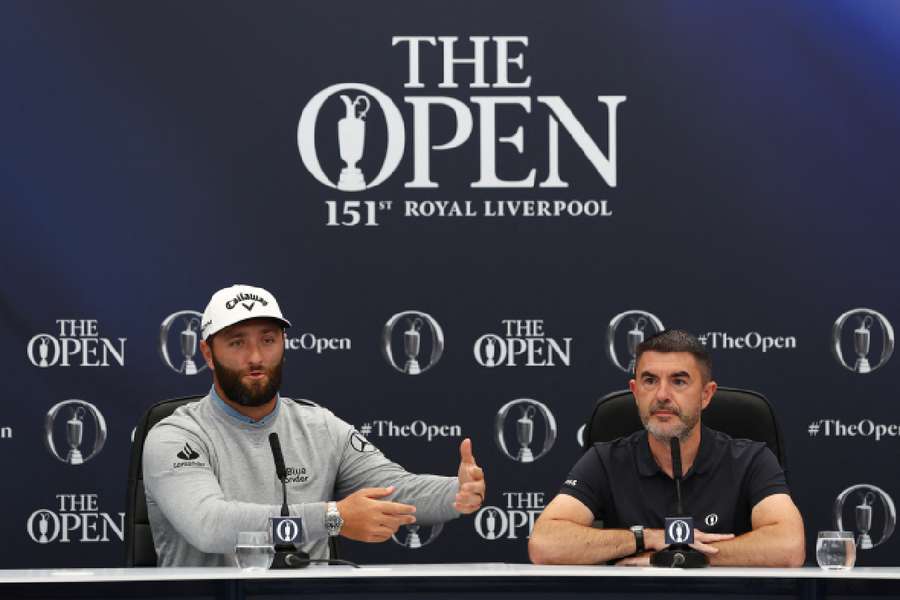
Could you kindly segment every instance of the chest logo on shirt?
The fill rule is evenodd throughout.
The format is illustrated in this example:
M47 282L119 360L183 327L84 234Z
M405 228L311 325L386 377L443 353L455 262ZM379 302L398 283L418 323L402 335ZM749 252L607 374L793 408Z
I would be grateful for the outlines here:
M288 466L286 469L286 475L285 483L305 483L309 481L310 476L305 467L296 467Z
M716 525L719 519L718 515L714 513L710 513L705 517L704 521L707 526L712 527Z

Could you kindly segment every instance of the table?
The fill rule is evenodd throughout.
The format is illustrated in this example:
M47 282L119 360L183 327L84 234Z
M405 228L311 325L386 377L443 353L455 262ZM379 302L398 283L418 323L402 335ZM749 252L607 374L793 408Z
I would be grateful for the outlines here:
M813 566L796 569L758 568L713 568L690 570L601 566L554 566L496 563L400 565L376 565L359 568L320 565L298 570L250 572L232 568L168 568L0 570L0 598L220 598L224 599L292 597L339 599L349 598L409 598L491 600L580 598L702 598L706 600L723 596L760 599L869 597L900 598L900 567L862 567L844 572L827 572Z

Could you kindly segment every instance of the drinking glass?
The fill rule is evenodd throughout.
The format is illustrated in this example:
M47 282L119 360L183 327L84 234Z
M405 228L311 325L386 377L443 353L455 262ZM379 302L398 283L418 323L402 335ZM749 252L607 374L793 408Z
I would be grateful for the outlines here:
M854 566L856 557L856 546L853 532L845 531L820 531L817 538L816 551L817 562L822 569L829 570L849 570Z
M237 536L237 542L235 546L235 560L239 568L249 570L265 570L269 568L274 557L275 552L267 531L254 531L252 532L239 532Z

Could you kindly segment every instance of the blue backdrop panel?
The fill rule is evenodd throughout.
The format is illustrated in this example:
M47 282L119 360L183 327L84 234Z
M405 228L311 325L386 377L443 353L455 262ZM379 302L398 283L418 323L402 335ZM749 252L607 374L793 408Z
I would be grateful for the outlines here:
M760 390L773 402L785 431L793 495L805 517L810 559L817 530L834 528L833 501L852 485L873 485L848 493L843 525L855 529L854 506L873 506L872 550L860 551L860 565L897 564L900 549L889 535L900 435L894 404L898 371L891 324L900 319L895 162L900 154L900 10L893 2L575 2L420 3L5 2L0 5L0 104L3 279L0 312L6 403L0 422L4 495L2 567L115 566L123 561L122 520L131 432L145 409L159 400L208 390L209 372L186 375L192 311L202 311L212 291L240 281L270 288L291 320L283 394L318 401L361 429L386 454L415 471L455 473L460 439L469 435L488 480L487 509L438 529L406 530L379 547L348 543L347 555L362 562L524 561L530 527L580 454L579 431L597 397L627 385L628 331L652 332L658 324L697 331L711 348L719 384ZM441 327L443 345L423 317L420 375L403 374L405 317L385 333L389 318L404 311L423 312ZM534 428L531 441L517 434L520 420Z

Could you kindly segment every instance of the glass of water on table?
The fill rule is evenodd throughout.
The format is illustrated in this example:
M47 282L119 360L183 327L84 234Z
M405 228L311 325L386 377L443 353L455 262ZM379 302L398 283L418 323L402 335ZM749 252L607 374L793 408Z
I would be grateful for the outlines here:
M817 538L816 551L816 558L820 567L826 570L849 570L854 566L856 557L856 546L853 532L845 531L820 531Z
M275 553L268 531L254 531L252 532L238 532L235 550L235 559L238 567L247 570L266 570L271 566Z

